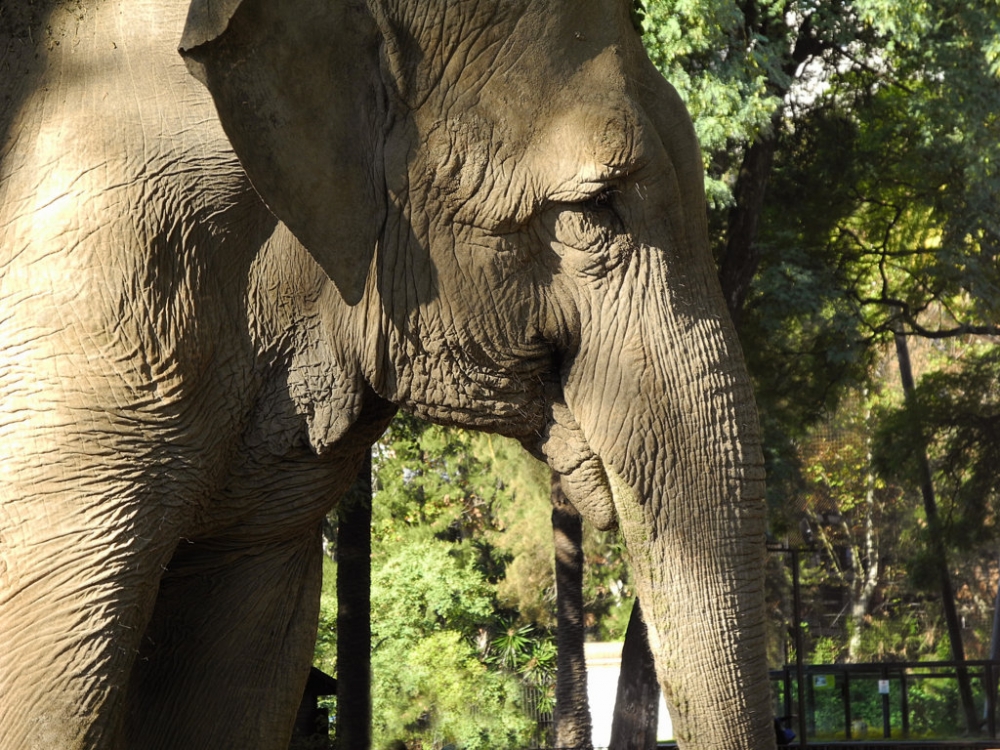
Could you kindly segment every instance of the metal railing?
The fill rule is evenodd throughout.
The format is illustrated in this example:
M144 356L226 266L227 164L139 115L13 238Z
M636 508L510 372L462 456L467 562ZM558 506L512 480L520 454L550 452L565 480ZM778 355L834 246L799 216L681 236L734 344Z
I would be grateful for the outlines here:
M939 744L950 739L966 743L979 739L994 741L997 737L997 683L1000 676L1000 661L895 662L860 664L810 665L788 665L771 673L775 699L775 714L799 735L793 743L818 747L833 741L903 740L909 743L924 739ZM958 718L962 716L957 686L963 671L970 681L981 721L978 726L970 728L958 725Z

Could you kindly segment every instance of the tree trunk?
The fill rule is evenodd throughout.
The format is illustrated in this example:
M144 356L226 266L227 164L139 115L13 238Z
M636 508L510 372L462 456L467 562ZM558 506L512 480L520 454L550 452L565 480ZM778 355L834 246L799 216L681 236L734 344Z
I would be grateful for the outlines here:
M917 456L920 473L920 482L929 538L930 550L939 579L942 603L953 659L958 662L965 662L965 657L960 624L955 604L955 598L948 568L947 555L940 519L938 514L931 470L925 447L921 446ZM898 327L894 336L902 386L906 402L915 408L915 387L906 337ZM956 670L961 700L969 734L978 734L979 722L974 702L967 668L960 667Z
M734 204L730 211L726 246L719 260L719 276L726 303L735 326L739 331L744 304L760 262L760 253L756 241L761 215L783 124L783 106L779 106L772 115L770 127L759 134L746 150L733 190ZM785 98L803 63L832 47L813 31L811 16L805 15L795 35L797 41L781 64L785 80L772 76L767 84L770 92L780 100ZM746 31L766 37L773 35L771 16L754 2L742 4Z
M870 487L866 493L865 510L865 527L864 538L861 544L855 547L853 579L851 585L852 602L850 607L852 626L848 647L848 662L858 662L860 656L863 632L871 601L877 588L878 576L877 544L874 526L874 491Z
M590 750L592 746L592 727L587 690L587 676L584 649L583 597L582 590L583 574L582 519L563 494L559 476L553 471L551 479L552 524L554 537L557 605L557 635L558 643L555 711L554 718L555 747L577 750Z
M656 747L660 691L652 655L647 642L646 629L642 619L640 603L636 598L627 628L623 650L609 748L613 750L652 750Z
M859 662L862 640L862 634L872 598L876 592L879 579L879 540L875 525L875 513L876 509L875 492L876 481L873 466L870 425L871 419L871 407L870 402L865 411L866 457L864 519L864 536L862 542L855 546L854 559L854 576L851 584L852 600L851 609L852 629L848 645L848 658L850 662ZM846 528L846 520L844 524L847 532L847 538L851 538L850 530Z
M336 746L342 750L368 750L371 745L371 670L370 661L371 639L370 613L371 519L371 453L365 457L354 484L342 501L338 516L337 547L337 589L338 603L337 626L337 683Z
M734 188L735 205L730 209L726 248L719 262L719 277L726 303L735 326L739 331L744 303L760 261L760 254L756 242L757 233L777 144L777 127L774 127L747 149Z

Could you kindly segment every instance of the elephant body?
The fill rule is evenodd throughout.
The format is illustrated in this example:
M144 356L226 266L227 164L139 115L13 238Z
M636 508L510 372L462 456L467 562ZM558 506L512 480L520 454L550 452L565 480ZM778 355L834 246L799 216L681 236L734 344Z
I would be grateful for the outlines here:
M0 373L0 642L0 744L4 749L101 747L169 747L280 747L301 695L302 669L312 658L319 577L318 522L355 475L358 460L393 412L354 373L339 366L336 291L318 266L261 202L229 146L206 90L190 77L176 49L187 5L122 2L77 6L54 4L6 40L4 83L17 106L4 108L0 170L0 340L4 344ZM239 689L253 698L233 702L228 692Z
M620 526L631 553L660 677L687 747L766 747L772 741L763 657L761 463L751 394L708 254L697 148L681 104L648 65L628 24L628 3L382 2L145 1L47 2L6 6L0 16L0 651L0 748L274 748L286 745L312 653L318 605L320 520L349 486L362 456L400 406L430 420L511 434L562 474L567 494L591 523Z

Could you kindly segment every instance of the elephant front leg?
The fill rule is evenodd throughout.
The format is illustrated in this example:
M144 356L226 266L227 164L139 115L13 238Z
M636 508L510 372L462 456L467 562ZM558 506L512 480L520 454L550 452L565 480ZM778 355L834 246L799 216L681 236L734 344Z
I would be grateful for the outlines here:
M193 748L273 749L287 747L313 653L321 576L319 525L282 541L221 539L204 542L181 542L161 585L154 615L143 641L129 687L129 706L125 731L128 748L186 750Z
M153 533L171 525L162 508L154 515L143 511L143 503L111 490L100 493L95 485L89 494L59 492L58 482L36 480L19 486L5 481L0 488L0 750L116 748L124 709L126 684L145 624L152 610L160 573L173 545L153 539Z

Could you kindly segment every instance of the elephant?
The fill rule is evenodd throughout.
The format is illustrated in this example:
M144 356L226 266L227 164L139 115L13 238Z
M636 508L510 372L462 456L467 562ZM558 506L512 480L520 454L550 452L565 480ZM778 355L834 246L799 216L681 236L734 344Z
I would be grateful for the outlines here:
M0 687L0 749L286 747L312 653L318 607L321 520L347 488L366 452L399 407L429 421L511 435L558 473L569 500L590 524L621 530L659 676L682 748L770 748L774 744L764 647L762 450L750 379L720 290L709 244L700 152L684 103L644 55L628 0L38 0L5 5L0 15Z

